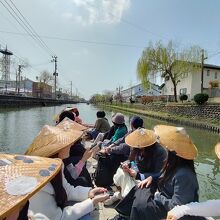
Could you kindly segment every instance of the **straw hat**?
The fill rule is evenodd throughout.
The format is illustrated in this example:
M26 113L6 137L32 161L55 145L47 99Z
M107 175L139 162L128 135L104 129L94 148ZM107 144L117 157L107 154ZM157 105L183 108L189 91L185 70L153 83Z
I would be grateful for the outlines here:
M32 143L27 150L25 154L28 155L40 156L49 157L56 154L57 153L62 149L66 147L70 146L78 140L82 136L83 132L81 131L74 130L69 128L62 128L45 125L41 130L37 136L35 138Z
M215 152L218 158L220 159L220 142L216 144L215 148Z
M143 128L139 128L137 129L127 136L126 135L125 142L126 144L132 147L137 148L144 148L153 145L156 141L156 136L152 130L148 130Z
M196 146L192 143L192 141L188 135L187 135L186 131L183 127L179 127L163 125L158 125L154 127L155 132L159 137L160 143L170 151L174 151L178 156L183 158L185 159L192 160L196 158L198 153Z
M27 201L29 199L38 191L45 185L58 173L61 168L62 161L58 159L55 159L18 155L0 154L0 208L0 219L3 219L13 212L17 209L22 207Z
M73 121L70 119L66 117L67 118L65 118L55 127L58 127L62 129L68 129L66 128L74 130L83 131L87 129L88 129L88 128L74 121Z

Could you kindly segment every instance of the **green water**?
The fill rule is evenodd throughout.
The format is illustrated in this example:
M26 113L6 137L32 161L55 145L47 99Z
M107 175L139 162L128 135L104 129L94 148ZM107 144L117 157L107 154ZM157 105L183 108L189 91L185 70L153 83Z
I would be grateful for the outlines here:
M0 152L19 153L23 153L29 144L30 144L41 128L44 124L54 125L53 117L68 105L64 105L62 106L44 107L40 107L20 109L13 108L7 109L0 109ZM216 157L214 151L214 145L220 140L220 136L206 131L188 127L186 127L187 131L200 152L195 164L200 187L200 200L220 198L220 166L219 161ZM91 105L81 104L76 105L80 111L80 115L84 122L91 124L95 122L97 108ZM152 129L157 124L168 124L165 122L149 118L144 118L145 127ZM126 124L129 125L129 121L132 115L125 113L126 117ZM106 110L107 118L110 119L113 112L110 110Z

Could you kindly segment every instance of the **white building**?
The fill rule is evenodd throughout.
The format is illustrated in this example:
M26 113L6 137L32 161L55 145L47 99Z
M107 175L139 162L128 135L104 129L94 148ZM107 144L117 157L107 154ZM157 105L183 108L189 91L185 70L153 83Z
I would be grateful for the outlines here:
M180 77L180 81L177 85L177 95L184 94L188 95L189 100L193 99L194 95L201 93L201 71L199 71L195 73L189 73L185 74ZM212 81L216 80L220 83L220 66L217 66L208 64L204 64L203 81L203 92L205 92L209 93L209 89L210 87L209 82ZM165 80L165 85L162 90L162 94L165 95L173 96L174 95L174 91L173 84L170 78L166 82ZM215 94L220 94L220 92Z
M149 89L145 89L142 84L139 84L131 87L127 89L121 91L121 94L124 100L129 101L129 100L131 96L133 100L134 99L137 97L144 96L157 96L161 95L161 90L160 92L159 86L152 83L150 83L150 85Z

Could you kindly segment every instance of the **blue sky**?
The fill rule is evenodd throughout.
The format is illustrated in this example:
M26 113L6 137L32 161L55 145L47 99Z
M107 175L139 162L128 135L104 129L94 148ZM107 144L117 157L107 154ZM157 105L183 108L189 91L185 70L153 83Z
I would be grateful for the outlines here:
M220 65L220 43L220 30L219 26L220 18L220 0L214 0L144 0L40 0L36 1L32 0L12 0L17 7L23 14L48 46L58 56L59 86L66 90L70 90L70 81L73 81L73 90L78 92L87 99L94 93L100 93L106 90L114 90L119 86L126 88L131 84L139 83L136 76L136 65L143 49L151 41L155 42L160 40L165 43L172 39L177 44L180 49L196 44L208 51L209 58L206 62L211 64ZM13 51L17 56L28 60L33 68L23 69L23 75L31 79L35 80L36 76L43 70L53 71L50 54L44 50L32 39L29 36L13 34L16 33L26 33L16 22L4 7L0 4L0 43L3 47L7 43L9 49ZM71 39L71 41L46 38L42 36ZM16 64L13 63L11 77L15 76Z

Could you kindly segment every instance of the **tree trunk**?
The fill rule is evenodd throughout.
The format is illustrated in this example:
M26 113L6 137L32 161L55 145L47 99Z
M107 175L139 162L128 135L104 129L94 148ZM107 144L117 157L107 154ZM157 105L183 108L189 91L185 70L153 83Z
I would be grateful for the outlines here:
M177 91L176 85L177 84L173 83L174 87L174 96L175 102L178 102L177 97L177 93L176 89Z
M172 74L170 74L171 80L173 84L174 88L174 96L175 102L179 102L177 100L177 88L175 87L177 87L175 79L172 77Z

